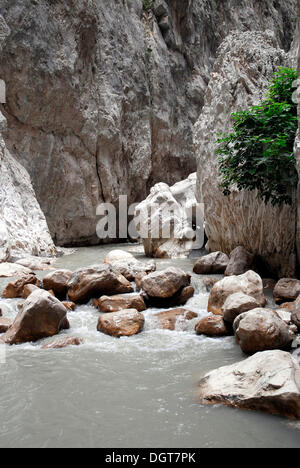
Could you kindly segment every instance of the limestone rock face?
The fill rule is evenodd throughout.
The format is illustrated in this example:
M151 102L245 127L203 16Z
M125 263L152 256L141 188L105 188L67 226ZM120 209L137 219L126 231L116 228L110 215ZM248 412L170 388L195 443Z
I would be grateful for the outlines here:
M192 128L200 113L209 77L218 47L231 30L273 29L282 47L289 49L294 28L296 0L273 3L268 0L241 0L237 8L236 0L229 0L224 3L199 0L160 1L152 12L144 12L142 0L119 1L103 0L99 1L73 0L28 2L23 0L1 0L1 11L12 32L6 41L0 59L0 78L6 81L8 98L5 111L9 126L4 139L13 156L23 163L29 171L38 200L46 217L53 238L60 244L96 243L96 207L99 201L116 202L119 194L128 194L130 203L145 199L151 186L160 181L172 184L186 177L196 169L193 150Z
M136 207L136 216L135 220L137 231L142 239L146 255L150 257L159 258L169 258L184 257L188 255L194 247L194 243L197 235L192 226L196 226L198 213L198 221L202 219L200 207L197 203L196 198L196 174L191 174L188 179L177 183L171 187L164 183L159 183L152 188L149 197ZM203 221L199 223L199 231L203 230ZM202 247L203 243L198 247Z
M266 268L281 277L288 276L294 277L295 272L295 236L296 208L285 205L275 208L258 200L254 192L239 192L235 189L229 197L225 197L219 187L220 182L216 151L217 147L216 142L220 133L228 133L232 128L231 114L261 102L266 94L266 90L273 75L280 65L288 65L289 57L279 46L273 33L246 32L242 33L234 33L228 37L220 47L206 95L204 108L196 125L194 138L198 163L198 185L197 194L198 200L204 203L205 209L206 231L208 238L208 250L213 251L219 250L229 255L236 247L241 246L251 253L258 255L262 258ZM273 224L276 219L276 228Z
M263 291L263 284L260 276L251 270L243 275L237 276L227 277L215 284L209 296L208 311L213 313L216 315L222 315L223 307L228 297L236 293L242 293L255 299L259 303L260 307L264 307L266 304L266 300Z
M290 331L288 326L279 316L276 312L270 309L255 309L238 316L233 325L237 340L242 350L246 353L255 353L259 351L263 351L277 349L287 349L294 339L295 337Z
M281 351L267 351L258 353L242 362L215 370L209 373L200 381L199 390L200 402L203 404L224 404L232 407L244 409L262 411L283 416L294 419L300 419L300 367L294 358L288 353Z

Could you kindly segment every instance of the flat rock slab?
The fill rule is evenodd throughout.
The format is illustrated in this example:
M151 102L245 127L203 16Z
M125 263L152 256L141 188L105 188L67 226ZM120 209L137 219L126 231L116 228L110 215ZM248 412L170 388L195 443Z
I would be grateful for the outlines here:
M257 354L242 362L215 370L207 374L199 383L199 395L201 404L222 404L237 408L261 411L286 417L296 419L300 419L300 367L294 358L288 353L281 351L266 351Z

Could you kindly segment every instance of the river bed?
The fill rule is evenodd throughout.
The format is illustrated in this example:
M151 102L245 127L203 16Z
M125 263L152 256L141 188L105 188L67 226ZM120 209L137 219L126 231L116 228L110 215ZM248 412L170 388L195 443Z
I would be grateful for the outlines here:
M221 406L200 406L197 401L197 382L207 371L246 359L232 337L217 339L196 336L194 326L197 319L189 323L187 330L166 331L158 329L155 317L156 309L150 309L145 312L146 321L145 330L135 337L116 339L95 331L100 312L86 304L67 314L72 328L66 334L79 336L84 339L84 345L60 350L41 350L41 342L6 348L6 364L0 364L1 379L0 388L0 447L16 448L48 447L103 447L107 448L152 447L186 448L225 447L241 448L248 447L300 447L300 423L259 413L232 409ZM81 248L71 255L57 259L55 266L74 270L80 267L101 263L112 248L121 248L132 253L139 259L144 259L142 247L133 245ZM186 306L199 314L199 318L206 315L208 294L202 284L201 278L194 275L192 280L197 292ZM157 260L158 270L174 264L191 273L194 260ZM15 317L18 300L0 300L0 306L5 317ZM11 280L0 279L0 291ZM39 272L40 279L47 273Z

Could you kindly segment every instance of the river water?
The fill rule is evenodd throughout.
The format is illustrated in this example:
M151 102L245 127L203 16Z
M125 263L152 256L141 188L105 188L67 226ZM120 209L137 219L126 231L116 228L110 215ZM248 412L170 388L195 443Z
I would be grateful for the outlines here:
M6 348L6 364L0 364L0 447L44 448L85 447L125 448L136 447L200 448L209 447L300 447L300 424L276 417L258 413L236 410L221 406L205 407L197 403L197 383L203 374L212 369L246 359L232 338L213 339L196 336L194 330L195 320L190 323L184 332L179 325L176 331L159 330L154 317L156 310L145 311L146 322L145 331L136 337L115 339L95 331L99 314L92 306L81 306L71 313L67 313L72 328L66 334L84 337L84 345L60 350L41 350L41 343L20 345ZM74 254L56 260L56 267L74 270L80 267L102 262L111 246L78 249ZM192 276L197 295L188 302L188 308L198 313L200 317L205 316L208 297L200 277ZM191 272L194 260L180 260L172 261L158 260L158 270L172 264ZM18 300L0 300L0 306L5 317L15 317ZM138 246L115 246L130 251L139 259L143 259L142 247ZM0 290L9 281L1 279ZM45 272L37 274L41 279Z

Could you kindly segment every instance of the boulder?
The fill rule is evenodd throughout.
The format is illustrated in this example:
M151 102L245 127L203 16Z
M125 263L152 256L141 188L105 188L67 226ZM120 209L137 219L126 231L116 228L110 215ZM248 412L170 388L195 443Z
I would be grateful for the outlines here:
M277 350L275 351L267 351L259 353L239 363L221 368L208 373L199 383L199 391L200 403L212 405L217 404L223 404L232 407L250 410L261 411L294 419L300 419L300 368L297 362L289 353Z
M34 342L44 338L53 336L59 333L63 329L67 328L68 323L67 322L66 315L67 311L60 301L52 296L48 292L41 290L33 292L26 300L12 325L6 333L1 337L1 341L10 345L28 342Z
M190 286L190 282L191 276L178 268L171 267L162 271L152 273L143 278L141 284L142 288L150 298L170 299L180 291L184 288Z
M131 284L123 275L116 273L110 265L105 264L97 266L93 266L89 268L81 269L74 273L68 285L68 296L71 302L82 303L87 302L91 299L103 295L112 295L130 293L134 292L133 286Z
M74 311L76 307L76 304L72 302L68 301L63 301L62 303L66 308L69 311Z
M143 314L134 309L129 309L100 316L98 323L97 330L111 336L118 338L125 336L129 337L140 333L143 329L145 321Z
M97 305L101 313L106 313L115 312L126 309L135 309L140 312L146 310L146 306L143 297L139 294L126 294L122 295L117 295L109 297L110 296L102 296L99 300Z
M57 270L50 273L44 277L43 282L43 286L47 291L52 290L56 294L58 298L65 298L68 291L68 284L71 279L73 275L73 271L63 269L61 270Z
M83 343L83 339L78 337L73 337L63 336L65 337L60 337L55 339L49 343L46 344L41 347L42 350L57 349L62 349L71 346L79 346Z
M12 298L21 298L22 296L23 290L26 285L31 284L35 286L39 287L41 283L39 279L33 274L31 274L20 278L12 282L7 285L3 292L3 297L7 299Z
M30 270L37 271L45 271L55 269L53 268L52 263L56 260L53 258L47 258L32 256L26 256L26 257L19 259L15 262L18 266L19 265L29 268Z
M105 264L111 264L115 262L125 262L136 261L135 257L130 253L122 250L115 249L108 253L104 261Z
M216 278L206 277L208 278L203 278L202 282L205 287L205 288L207 292L211 292L211 291L213 287L219 280L220 279Z
M129 281L136 281L137 278L140 278L149 274L156 271L156 263L153 261L146 262L142 262L135 260L122 261L112 262L111 265L113 269L117 272L121 274Z
M246 295L242 293L236 293L229 296L226 300L222 308L222 312L224 320L228 323L233 323L236 318L241 314L260 307L260 304L258 300L251 296Z
M208 311L213 313L216 315L223 315L222 308L227 298L231 295L239 292L256 299L261 307L266 306L266 300L263 291L263 284L259 275L252 271L249 271L243 275L237 276L227 277L215 284L209 296Z
M228 335L228 331L225 323L222 317L213 315L215 316L213 316L205 317L198 322L195 327L195 332L196 330L197 335L205 335L211 337L222 337Z
M23 299L27 299L30 295L31 294L35 291L39 289L38 286L37 286L33 284L27 284L23 287L22 296Z
M14 321L8 318L5 318L1 317L0 320L0 334L6 333L11 326L13 322Z
M234 322L233 326L237 341L243 352L251 354L260 351L279 349L288 349L295 338L286 324L278 315L276 312L270 309L264 309L258 308L238 316Z
M34 273L29 268L19 265L15 263L0 263L0 277L8 278L11 277L16 277L28 275Z
M225 272L225 276L238 276L243 274L252 269L254 264L255 256L247 251L244 247L240 246L231 252L229 262Z
M229 259L227 255L221 252L215 252L208 255L202 257L195 263L193 271L197 274L224 274L229 262Z
M197 218L203 220L203 217L195 196L196 184L196 174L191 174L188 179L177 183L170 188L166 183L160 183L151 188L150 195L142 203L137 206L135 214L135 220L137 231L142 239L146 255L150 257L159 258L167 258L186 257L195 246L197 237L195 226L199 226L199 235L203 233L203 221L198 224ZM200 247L204 244L202 240Z
M158 319L160 327L161 328L167 330L173 331L176 329L176 325L179 319L181 322L189 321L195 318L197 318L198 315L195 313L182 308L177 308L179 309L175 309L167 311L161 312L155 315L156 319Z
M291 302L296 300L300 294L300 281L295 279L290 279L284 278L286 279L281 279L276 285L274 291L274 298L276 303L278 304L286 302Z

